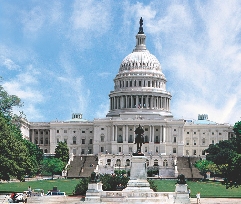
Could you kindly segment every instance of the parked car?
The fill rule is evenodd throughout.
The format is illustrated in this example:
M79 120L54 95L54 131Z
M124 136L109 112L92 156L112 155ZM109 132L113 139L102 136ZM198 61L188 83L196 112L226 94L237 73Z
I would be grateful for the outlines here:
M23 193L15 193L11 194L10 198L8 200L9 203L16 203L23 202Z

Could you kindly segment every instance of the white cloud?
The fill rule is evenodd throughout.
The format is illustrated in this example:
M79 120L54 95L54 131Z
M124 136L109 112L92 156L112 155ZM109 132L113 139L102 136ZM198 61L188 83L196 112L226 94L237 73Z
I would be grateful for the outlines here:
M28 11L24 11L22 15L22 20L21 20L24 27L25 32L28 33L34 33L40 30L44 24L44 23L46 16L45 16L43 11L41 7L37 6Z
M107 101L109 100L105 101L99 105L97 110L98 110L95 114L95 118L105 118L107 113L109 112L109 101Z
M111 1L107 0L99 1L92 1L94 0L86 1L80 1L76 0L73 6L73 10L72 15L70 18L70 24L69 31L66 36L70 39L74 46L78 46L81 50L91 46L94 40L92 38L101 36L109 30L112 21L111 14Z
M18 70L20 68L19 65L18 65L13 61L10 59L4 56L0 56L0 66L3 66L10 70Z

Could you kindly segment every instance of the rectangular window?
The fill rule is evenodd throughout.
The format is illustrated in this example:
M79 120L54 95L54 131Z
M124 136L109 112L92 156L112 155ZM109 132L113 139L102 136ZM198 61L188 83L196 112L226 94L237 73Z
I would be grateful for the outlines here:
M214 135L214 132L212 132L212 135Z
M119 128L119 131L122 131L122 128Z
M196 150L193 150L193 155L196 155Z
M82 149L81 152L81 154L85 154L85 149Z
M85 144L85 139L82 139L82 144Z
M101 130L104 130L104 128L101 128Z
M148 128L145 128L145 131L148 131Z
M57 133L59 133L59 130L56 130Z
M196 145L196 141L194 139L194 145Z
M92 131L89 132L92 133Z
M59 143L59 138L57 138L57 143Z
M141 88L141 81L139 81L139 85Z
M101 136L101 142L104 142L104 136Z
M189 155L189 150L186 150L186 155Z
M73 133L76 133L76 131L73 131Z
M176 153L176 148L173 148L173 153Z
M158 129L155 130L158 131Z
M189 145L189 140L187 140L186 143L186 145Z
M129 147L129 153L132 153L132 147Z
M214 140L212 140L212 144L214 144Z
M196 132L193 133L196 134Z
M189 132L186 133L189 134Z
M64 139L64 142L67 143L67 139Z
M219 135L222 135L222 133L219 133Z
M145 152L147 152L147 147L145 147Z
M82 133L85 133L84 129L83 131L82 129Z
M173 130L176 131L176 129Z
M76 155L76 149L73 149L73 155Z
M67 130L64 130L64 133L67 133Z
M101 150L99 151L104 152L104 147L101 147Z
M119 152L121 152L121 147L119 147Z
M176 143L176 137L174 137L173 142Z
M90 139L89 142L89 144L92 144L92 139Z
M158 153L158 147L156 147L156 153Z

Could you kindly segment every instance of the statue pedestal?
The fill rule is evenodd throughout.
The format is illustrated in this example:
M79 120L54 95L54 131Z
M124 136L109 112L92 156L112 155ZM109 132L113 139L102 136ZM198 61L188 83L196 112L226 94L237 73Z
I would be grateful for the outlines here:
M175 192L176 194L175 203L189 204L191 203L189 198L188 189L187 190L188 185L186 184L176 184Z
M88 186L88 190L86 191L86 195L85 200L86 202L96 204L96 203L100 203L100 192L104 191L102 189L102 183L89 183Z
M151 190L150 187L149 183L147 180L147 172L146 159L148 159L144 156L133 156L132 159L130 174L130 179L125 189L123 189L123 192L127 191L131 191L133 192L138 191L153 192L152 188Z

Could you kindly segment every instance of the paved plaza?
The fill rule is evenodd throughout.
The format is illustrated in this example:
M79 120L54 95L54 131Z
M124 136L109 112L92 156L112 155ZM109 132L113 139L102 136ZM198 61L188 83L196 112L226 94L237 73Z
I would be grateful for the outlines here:
M76 204L80 203L81 197L73 197L65 196L67 197L61 196L45 196L41 197L28 198L28 203L34 203L51 204ZM241 199L235 198L201 198L201 204L239 204L241 203ZM3 195L0 195L0 203L8 203L6 199L4 198L7 196ZM191 198L191 204L195 204L196 203L196 199L195 198Z

